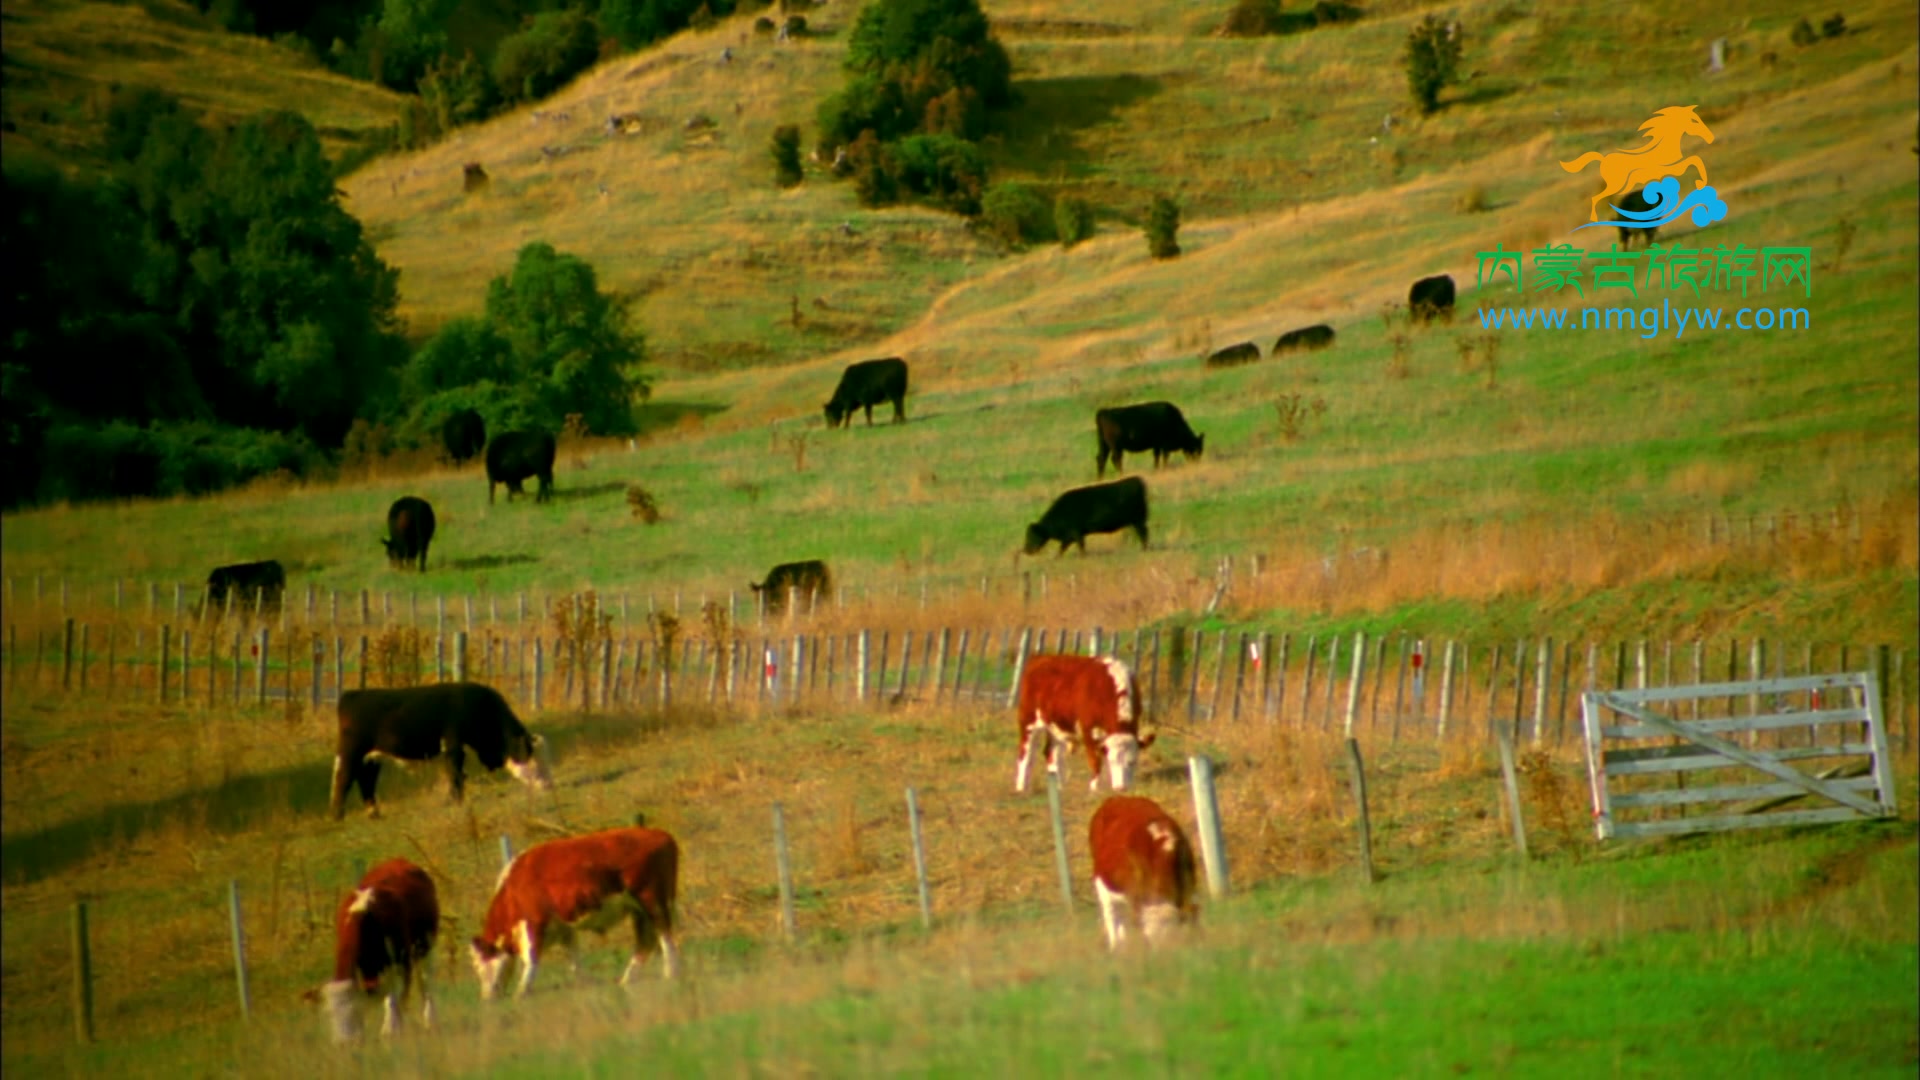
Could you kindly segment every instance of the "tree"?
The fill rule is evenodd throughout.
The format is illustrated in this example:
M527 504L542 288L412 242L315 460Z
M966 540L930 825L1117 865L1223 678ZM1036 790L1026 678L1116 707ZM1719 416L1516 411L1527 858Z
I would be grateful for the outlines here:
M797 125L780 125L774 130L771 141L771 152L775 169L775 183L782 188L789 188L799 185L804 179L800 154L801 134Z
M1067 196L1057 200L1055 206L1055 230L1063 248L1070 248L1092 236L1095 228L1094 212L1087 200L1078 196Z
M647 383L635 370L645 356L644 339L626 328L627 312L625 301L599 292L593 267L580 258L558 252L546 243L531 243L520 251L511 274L492 280L485 307L489 329L505 343L505 377L515 398L549 430L558 430L568 413L580 413L592 432L623 435L634 430L632 406L649 391Z
M1163 194L1155 194L1151 202L1145 230L1151 257L1157 260L1177 257L1182 252L1176 239L1179 223L1179 208L1171 198Z
M1458 21L1443 23L1430 13L1410 31L1403 59L1409 89L1423 114L1430 115L1439 108L1439 94L1443 87L1457 83L1463 36Z
M596 62L599 54L598 31L592 19L578 9L566 9L533 14L524 30L501 40L496 47L491 70L500 94L508 103L544 98Z

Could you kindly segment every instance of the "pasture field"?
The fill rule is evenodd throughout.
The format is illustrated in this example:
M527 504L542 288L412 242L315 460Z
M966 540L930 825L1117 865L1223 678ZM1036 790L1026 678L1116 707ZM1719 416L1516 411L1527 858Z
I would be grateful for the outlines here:
M1583 1074L1666 1073L1721 1063L1755 1075L1892 1073L1915 1063L1916 861L1914 754L1899 755L1901 820L1878 825L1690 840L1597 851L1585 834L1581 769L1571 755L1537 757L1525 779L1535 863L1512 865L1491 753L1471 737L1440 746L1367 737L1378 885L1361 884L1351 856L1353 819L1337 738L1252 724L1166 732L1146 759L1141 788L1191 824L1182 755L1205 752L1216 764L1234 894L1204 908L1202 936L1182 951L1106 960L1086 878L1084 820L1095 804L1076 762L1064 791L1076 894L1075 918L1062 921L1042 794L1012 795L1012 728L1001 709L802 712L544 715L535 722L556 749L558 787L549 799L494 776L471 781L466 806L447 803L438 771L388 772L383 819L325 820L327 715L86 709L17 694L7 701L5 951L6 1067L34 1076L127 1070L271 1076L299 1064L314 1075L617 1072L636 1059L692 1074L1050 1073L1101 1066L1137 1073L1523 1072L1556 1063ZM683 982L611 988L625 955L618 934L586 948L577 977L551 955L530 999L482 1008L462 952L496 877L501 834L520 848L554 833L621 824L638 812L681 839ZM441 1027L355 1054L331 1051L319 1012L298 997L328 974L331 907L360 864L403 853L434 872L448 918L432 969ZM75 896L90 899L98 1044L71 1046L66 921ZM795 864L799 944L780 943L768 806L783 802ZM924 934L917 921L901 788L921 793L936 925ZM253 1019L238 1018L225 918L227 880L245 897Z

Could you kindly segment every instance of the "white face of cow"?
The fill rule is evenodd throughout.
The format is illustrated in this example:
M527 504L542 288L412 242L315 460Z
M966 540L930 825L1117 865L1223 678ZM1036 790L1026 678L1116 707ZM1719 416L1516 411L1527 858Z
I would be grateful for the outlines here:
M525 762L517 762L509 758L506 762L506 767L516 779L538 790L544 791L551 787L551 778L544 759L544 738L535 734L531 739L531 753Z
M476 942L470 946L470 955L478 979L482 1000L489 1000L495 997L510 956L505 950L483 947L482 943Z
M1104 741L1110 783L1113 791L1126 791L1131 787L1133 775L1140 755L1140 743L1136 736L1122 733L1108 736Z

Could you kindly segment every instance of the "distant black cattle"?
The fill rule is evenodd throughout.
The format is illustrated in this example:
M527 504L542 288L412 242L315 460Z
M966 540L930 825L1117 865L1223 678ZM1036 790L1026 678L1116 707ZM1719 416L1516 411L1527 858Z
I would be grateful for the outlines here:
M1072 489L1057 497L1040 520L1027 527L1023 552L1029 555L1038 553L1050 542L1059 542L1061 556L1071 546L1077 544L1084 555L1086 535L1133 528L1144 547L1148 544L1148 510L1146 486L1142 478L1132 477L1111 482Z
M435 532L435 517L431 505L418 497L406 496L395 501L387 514L388 537L383 540L390 562L395 568L404 569L410 563L417 561L417 568L423 572L426 568L428 548Z
M454 413L445 420L441 428L441 436L444 447L450 459L457 464L464 463L479 455L486 444L486 432L484 420L477 411L467 408Z
M474 682L455 682L399 689L350 690L339 696L338 731L329 810L336 821L343 816L348 788L357 785L370 814L378 814L375 791L383 759L409 764L446 756L451 797L457 802L463 795L465 753L469 748L489 771L506 766L515 778L539 790L551 785L545 764L539 756L545 741L527 731L497 690Z
M1421 279L1415 282L1409 293L1409 310L1411 321L1425 323L1437 317L1450 324L1452 320L1456 293L1455 284L1450 275L1443 274Z
M553 434L537 431L512 431L496 435L486 446L486 466L489 482L489 504L494 502L496 484L506 484L510 499L515 494L525 495L521 482L530 477L538 477L539 485L536 501L543 502L548 499L553 480L553 466L556 455L556 442Z
M1248 341L1217 350L1206 357L1204 366L1210 368L1235 366L1258 361L1262 356L1256 343Z
M843 421L850 427L852 413L863 408L868 425L872 426L872 407L890 400L894 407L894 423L904 422L904 400L908 385L908 369L904 360L898 357L857 362L848 366L830 400L823 408L828 428L840 426Z
M230 595L232 605L243 610L251 610L257 605L262 612L278 612L281 607L286 581L283 567L275 559L217 567L207 578L207 596L210 606L217 609L226 605Z
M832 585L831 574L826 564L818 559L780 564L772 569L762 583L750 583L753 590L764 595L765 608L770 615L784 611L790 588L799 597L806 600L830 593Z
M1631 249L1636 238L1640 241L1642 247L1650 246L1657 237L1658 226L1643 228L1632 228L1622 227L1617 230L1620 236L1620 245L1623 250ZM1641 213L1654 209L1654 204L1646 201L1643 188L1629 193L1618 205L1617 209Z
M1190 459L1201 457L1204 451L1204 437L1194 433L1177 407L1169 402L1158 401L1098 410L1096 414L1097 456L1097 474L1102 477L1109 458L1118 472L1123 467L1123 455L1127 452L1152 452L1156 468L1174 452L1182 452Z
M1332 346L1336 335L1334 329L1324 324L1320 324L1286 332L1276 342L1271 355L1276 356L1295 351L1314 351Z

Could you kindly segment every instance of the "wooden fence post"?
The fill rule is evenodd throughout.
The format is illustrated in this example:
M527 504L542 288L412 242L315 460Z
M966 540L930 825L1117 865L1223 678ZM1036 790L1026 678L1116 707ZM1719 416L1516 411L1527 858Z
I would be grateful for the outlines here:
M236 971L236 981L241 1011L243 1018L250 1018L250 999L246 965L244 933L241 912L241 905L237 879L230 879L229 886L231 942Z
M1390 739L1397 743L1406 690L1406 674L1408 659L1411 652L1417 659L1417 643L1404 632L1401 634L1398 661L1396 667L1396 678L1393 705L1390 720Z
M1527 844L1517 783L1512 744L1506 727L1503 723L1496 729L1504 784L1516 848L1523 862L1528 856Z
M78 660L79 664L79 677L78 684L80 692L84 695L88 688L88 670L90 654L90 625L82 624L80 628L80 639Z
M92 980L87 902L80 899L72 908L71 937L73 986L72 991L75 1032L78 1041L83 1044L90 1043L94 1038Z
M869 688L870 630L864 628L859 631L857 639L857 652L856 699L863 703L867 700Z
M1444 743L1452 706L1455 663L1455 642L1450 638L1443 648L1439 711L1435 741Z
M1301 697L1300 727L1303 731L1310 725L1311 713L1311 703L1313 691L1315 669L1318 658L1317 645L1317 634L1310 634L1304 653L1306 659Z
M1353 791L1356 803L1358 839L1361 867L1365 879L1370 885L1377 881L1371 854L1371 834L1366 795L1366 787L1363 763L1357 740L1349 735L1345 741Z
M1195 808L1197 826L1209 894L1213 900L1220 900L1228 892L1229 874L1227 858L1221 831L1218 806L1210 760L1205 755L1195 755L1188 758L1191 790Z
M270 629L263 626L258 630L258 654L256 666L256 696L258 705L266 705L268 698L268 670L270 643Z
M1284 714L1291 636L1290 632L1283 632L1280 637L1277 655L1269 655L1267 661L1271 670L1267 677L1273 681L1274 695L1270 702L1263 703L1266 720L1270 725L1279 723Z
M1533 716L1532 745L1536 748L1541 746L1550 697L1551 685L1552 637L1547 635L1539 644L1536 665L1536 680Z
M531 707L530 711L539 712L543 704L544 678L544 644L542 636L536 634L533 641L533 661Z
M161 629L156 667L156 687L159 704L165 705L167 701L168 678L171 644L171 625L163 625Z
M1354 644L1349 685L1344 717L1343 736L1352 740L1363 678L1366 653L1366 641L1364 631L1355 631Z
M317 710L321 704L325 653L325 642L316 634L309 642L310 660L310 675L309 700L310 708Z
M1336 701L1336 694L1338 650L1340 635L1336 633L1329 633L1329 646L1326 664L1326 689L1322 731L1330 729Z
M938 640L937 658L932 673L933 692L930 700L936 704L943 699L945 687L945 678L951 643L951 627L942 627Z
M1021 630L1014 661L1012 674L1004 707L1013 707L1017 705L1019 688L1028 656L1031 643L1032 627L1026 627Z
M1061 808L1060 773L1048 770L1049 819L1055 848L1056 864L1064 909L1070 919L1073 913L1073 897L1068 853Z
M786 831L782 803L775 801L772 806L775 854L780 904L781 926L784 938L790 945L795 939L796 933L792 879L788 853Z
M931 929L931 908L929 887L927 878L926 859L922 833L922 822L915 791L911 786L905 789L918 897L923 929Z
M75 620L70 616L64 617L61 690L66 692L71 690L74 661L75 633Z

